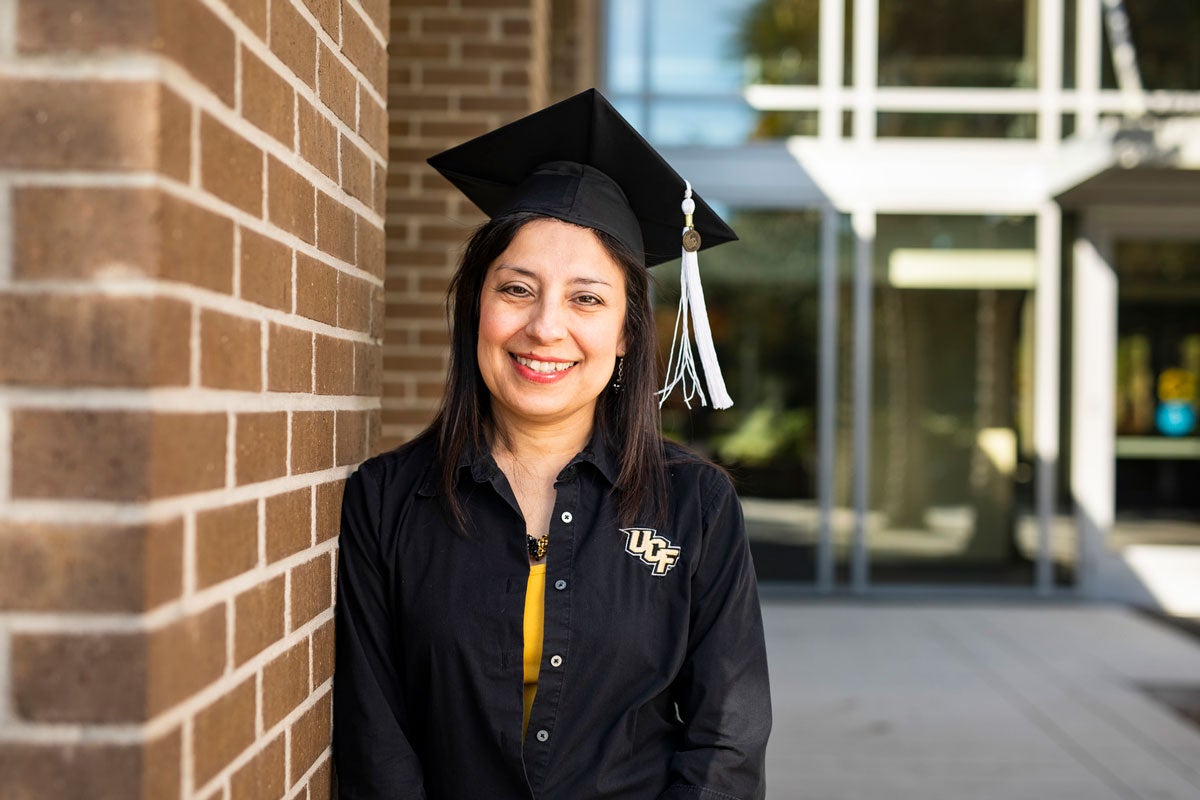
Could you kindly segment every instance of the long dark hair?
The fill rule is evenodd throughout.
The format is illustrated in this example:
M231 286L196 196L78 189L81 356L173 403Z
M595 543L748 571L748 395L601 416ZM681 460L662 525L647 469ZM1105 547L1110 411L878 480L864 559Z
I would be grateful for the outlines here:
M660 525L666 506L666 463L659 411L655 396L657 381L655 328L649 289L649 274L636 253L607 233L590 229L624 273L627 300L624 328L626 347L620 392L608 385L597 399L594 424L608 447L615 452L621 466L616 486L619 522L625 526L649 518ZM456 490L457 470L464 453L485 453L490 438L495 435L489 393L477 365L477 349L481 296L489 267L511 243L521 227L545 216L529 212L517 212L484 222L472 235L447 292L447 313L451 323L451 350L446 389L438 414L425 433L436 438L440 467L440 483L446 511L460 530L465 529L465 515Z

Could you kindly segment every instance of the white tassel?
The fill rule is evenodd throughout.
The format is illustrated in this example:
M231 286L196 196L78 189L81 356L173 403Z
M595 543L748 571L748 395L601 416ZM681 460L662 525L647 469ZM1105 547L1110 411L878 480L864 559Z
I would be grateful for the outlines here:
M689 310L698 351L712 405L717 410L731 407L733 402L726 389L712 338L698 266L697 249L682 248L681 279L681 293L664 387L660 393L660 408L676 385L682 386L685 404L691 409L691 399L698 397L701 404L706 405L706 398L701 388L691 348L688 320ZM683 231L685 235L690 231L695 235L691 223L695 205L691 197L691 184L686 182L686 191L682 207L687 224Z

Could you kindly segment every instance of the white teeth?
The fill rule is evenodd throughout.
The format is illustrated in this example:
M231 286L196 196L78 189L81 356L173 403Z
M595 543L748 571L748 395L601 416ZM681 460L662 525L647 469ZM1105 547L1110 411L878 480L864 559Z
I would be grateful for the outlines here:
M549 362L539 361L520 356L514 356L517 362L538 373L553 373L563 371L575 365L576 362Z

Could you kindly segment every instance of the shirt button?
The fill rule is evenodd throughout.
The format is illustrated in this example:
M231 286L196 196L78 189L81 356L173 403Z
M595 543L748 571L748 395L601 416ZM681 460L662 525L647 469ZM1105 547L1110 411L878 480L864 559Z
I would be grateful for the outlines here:
M566 588L567 584L566 580L558 579L554 585L556 590L562 591Z
M550 659L550 663L552 667L560 667L563 661L562 656L555 654Z
M573 515L568 511L564 511L561 515L560 519L561 519L563 523L567 524L571 523L573 519Z
M546 729L537 730L536 737L539 742L544 742L548 741L549 737L549 733Z

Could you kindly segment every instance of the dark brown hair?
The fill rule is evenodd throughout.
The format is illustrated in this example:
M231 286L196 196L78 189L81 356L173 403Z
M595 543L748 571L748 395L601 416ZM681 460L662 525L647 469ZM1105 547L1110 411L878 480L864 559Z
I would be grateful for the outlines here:
M655 395L657 381L655 328L649 289L649 274L636 253L607 233L589 229L624 273L627 306L624 327L626 347L620 392L606 386L596 401L594 426L621 464L617 484L619 522L628 526L643 514L659 523L666 506L666 466L659 411ZM440 465L439 481L448 514L461 531L465 528L464 512L456 490L456 472L464 454L487 452L489 438L495 434L489 394L476 361L481 297L488 270L524 225L545 216L528 212L519 212L489 220L478 228L471 237L447 293L447 312L451 326L451 352L446 389L439 412L425 433L436 439Z

